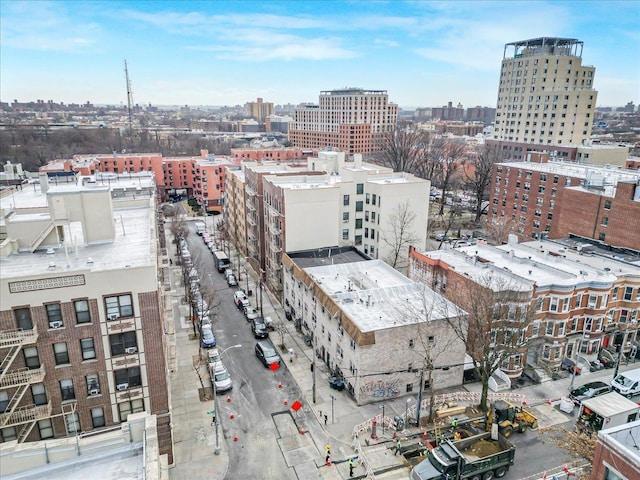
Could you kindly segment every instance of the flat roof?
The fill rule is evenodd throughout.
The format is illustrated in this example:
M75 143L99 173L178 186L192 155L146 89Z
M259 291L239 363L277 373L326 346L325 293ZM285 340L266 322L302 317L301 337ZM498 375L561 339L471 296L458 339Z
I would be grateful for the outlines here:
M342 247L334 246L317 249L293 252L286 252L287 256L297 265L302 268L348 263L370 260L370 258L360 251L351 246Z
M416 324L458 316L465 313L443 297L424 285L411 280L381 260L362 261L310 267L304 269L314 280L319 287L338 304L343 312L349 316L361 332L368 332Z
M605 418L621 413L640 409L639 405L616 392L612 392L582 401L582 404Z

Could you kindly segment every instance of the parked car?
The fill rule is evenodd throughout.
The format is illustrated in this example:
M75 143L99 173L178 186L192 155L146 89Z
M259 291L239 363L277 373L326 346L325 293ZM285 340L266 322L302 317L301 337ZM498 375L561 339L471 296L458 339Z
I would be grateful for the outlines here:
M251 321L251 327L255 338L268 338L268 332L267 327L262 317L257 317Z
M216 346L216 340L212 330L211 326L206 325L201 328L201 344L203 348L211 348Z
M236 278L235 275L232 274L227 277L227 282L230 287L239 285Z
M204 315L199 317L199 321L200 327L208 325L209 326L213 325L212 324L210 317L208 315Z
M232 389L232 381L230 376L228 372L222 363L214 364L214 369L211 374L212 382L217 393L220 393L228 391Z
M581 401L591 398L607 393L611 391L611 387L605 383L601 381L593 381L595 382L590 382L583 385L574 389L570 393L569 398L578 406L583 402Z
M220 353L217 347L216 347L209 349L208 353L209 363L210 369L212 364L218 364L218 363L222 364Z
M243 308L245 316L248 321L251 321L255 319L259 316L258 311L253 307L249 305Z
M241 290L239 290L234 293L234 302L238 309L242 310L246 307L250 306L250 303L244 292Z
M272 364L276 363L280 366L280 358L276 351L274 346L267 340L263 340L256 343L255 350L255 354L265 367L268 367Z

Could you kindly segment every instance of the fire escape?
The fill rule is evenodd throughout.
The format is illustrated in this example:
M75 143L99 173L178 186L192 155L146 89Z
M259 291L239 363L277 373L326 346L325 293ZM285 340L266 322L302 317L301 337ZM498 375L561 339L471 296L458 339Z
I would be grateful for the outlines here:
M43 382L45 374L44 367L32 368L20 368L11 370L11 366L24 346L35 344L38 336L36 328L29 330L12 330L0 332L0 349L6 352L0 364L0 391L6 391L8 395L8 402L4 404L0 416L0 428L20 427L17 433L18 442L23 443L35 425L37 421L51 416L51 401L43 405L25 405L19 406L25 394L31 385Z

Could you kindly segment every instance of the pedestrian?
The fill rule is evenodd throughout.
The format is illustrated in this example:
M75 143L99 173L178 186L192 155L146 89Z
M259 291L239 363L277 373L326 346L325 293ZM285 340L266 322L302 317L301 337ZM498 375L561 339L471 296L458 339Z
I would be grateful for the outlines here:
M327 454L325 458L325 463L326 465L330 465L330 454Z
M394 456L401 452L401 443L400 439L397 439L396 443L395 448Z
M330 455L330 446L331 445L327 444L325 446L325 455L328 456Z
M456 428L457 426L457 417L454 416L451 421L451 426L452 428Z
M458 431L455 432L453 437L454 441L456 440L460 440L462 438L460 432L456 432Z
M324 414L324 422L325 426L327 426L328 416L327 414Z
M170 261L170 266L174 265L173 264L173 262L171 258L169 259Z
M356 465L355 462L355 457L351 457L349 460L349 473L350 477L353 477L353 471Z

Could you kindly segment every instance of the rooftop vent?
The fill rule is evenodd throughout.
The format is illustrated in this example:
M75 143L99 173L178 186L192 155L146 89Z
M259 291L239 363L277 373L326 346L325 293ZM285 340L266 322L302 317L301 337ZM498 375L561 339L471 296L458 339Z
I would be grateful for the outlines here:
M47 255L51 255L55 254L55 250L52 248L47 248L46 253Z
M51 269L55 269L56 267L56 263L54 262L49 262L48 268Z
M93 261L92 257L88 257L86 263L89 265L93 265L94 261Z

